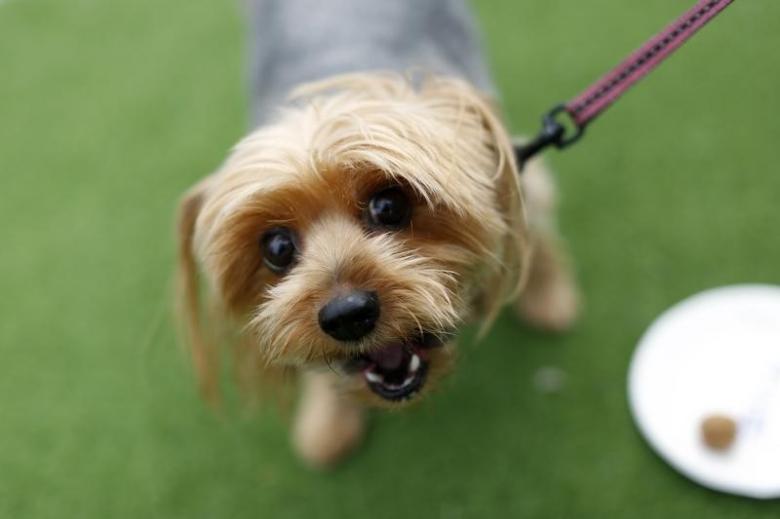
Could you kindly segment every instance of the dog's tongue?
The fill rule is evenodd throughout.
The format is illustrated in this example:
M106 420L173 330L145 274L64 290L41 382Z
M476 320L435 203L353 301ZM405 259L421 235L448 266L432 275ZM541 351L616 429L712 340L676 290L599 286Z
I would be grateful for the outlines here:
M406 355L404 345L399 343L385 347L379 350L369 353L368 356L378 367L385 371L392 371L398 369L402 364Z

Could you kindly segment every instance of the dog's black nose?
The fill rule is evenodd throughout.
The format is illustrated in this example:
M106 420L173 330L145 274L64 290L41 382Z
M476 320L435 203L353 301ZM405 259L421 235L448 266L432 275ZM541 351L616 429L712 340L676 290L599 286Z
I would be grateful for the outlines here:
M361 291L354 291L344 295L338 296L329 301L319 312L318 316L321 329L330 336L340 341L355 341L370 333L374 328L380 312L379 302L375 292Z

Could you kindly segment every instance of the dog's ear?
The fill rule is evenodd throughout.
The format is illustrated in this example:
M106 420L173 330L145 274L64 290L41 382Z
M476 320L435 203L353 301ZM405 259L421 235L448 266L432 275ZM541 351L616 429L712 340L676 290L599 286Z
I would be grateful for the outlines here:
M491 245L494 249L487 251L488 264L479 283L479 292L475 298L476 311L482 322L482 334L488 329L504 305L518 295L527 276L530 255L527 226L515 149L502 121L495 102L466 82L457 79L437 77L424 82L423 93L444 100L447 107L456 106L461 118L476 117L481 124L480 131L471 133L469 138L479 139L494 155L494 170L489 172L495 192L494 203L502 221L502 235L497 237L498 242Z
M504 304L516 298L526 281L530 259L530 245L520 179L520 172L514 145L494 107L488 100L482 107L482 116L492 141L492 146L496 155L495 185L498 207L505 222L507 231L503 237L500 258L502 263L489 273L485 283L482 298L483 322L481 330L484 333L494 321Z
M199 271L194 248L194 236L197 219L203 204L207 181L204 180L186 192L179 203L177 225L178 254L176 288L176 312L179 319L181 335L189 347L203 397L212 404L219 400L218 387L218 356L213 339L205 328L200 293Z

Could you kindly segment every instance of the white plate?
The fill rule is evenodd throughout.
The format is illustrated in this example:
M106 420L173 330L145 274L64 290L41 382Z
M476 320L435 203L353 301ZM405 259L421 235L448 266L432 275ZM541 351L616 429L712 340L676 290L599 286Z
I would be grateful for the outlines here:
M631 409L640 430L659 455L687 477L707 487L725 492L758 498L780 498L780 287L765 285L740 285L714 289L692 296L663 313L649 328L640 341L630 366L628 389ZM707 448L700 438L700 424L703 418L712 413L726 414L738 421L738 432L735 442L727 451L720 453Z

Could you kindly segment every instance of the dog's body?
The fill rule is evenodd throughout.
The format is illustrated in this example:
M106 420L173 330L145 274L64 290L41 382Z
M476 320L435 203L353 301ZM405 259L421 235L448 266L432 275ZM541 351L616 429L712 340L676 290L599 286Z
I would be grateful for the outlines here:
M482 92L492 93L494 89L479 45L478 36L471 14L464 0L396 0L384 2L355 0L249 0L252 29L250 64L252 79L252 122L256 125L264 124L286 101L291 91L301 85L345 74L372 71L390 71L406 74L415 69L425 73L463 79Z
M237 145L219 171L200 182L185 196L180 214L180 260L183 301L197 367L207 391L214 385L214 352L201 323L197 276L203 272L213 306L242 332L239 369L261 379L279 366L296 370L304 385L293 441L303 458L316 466L335 462L360 442L366 405L396 406L426 391L453 363L455 329L465 321L491 322L503 304L516 297L528 277L517 307L530 322L553 330L567 327L576 316L576 288L561 256L553 224L554 192L550 179L538 164L526 165L521 188L508 136L483 93L490 85L464 4L442 0L373 3L345 0L324 3L303 0L255 1L257 94L254 115L261 126ZM309 80L320 80L301 89L293 102L285 104L281 92ZM400 74L414 68L431 74L421 81L407 80ZM355 12L362 25L354 27Z

